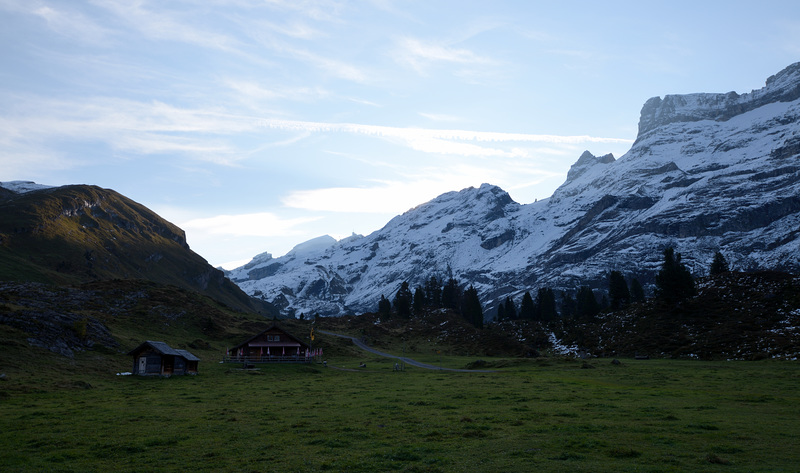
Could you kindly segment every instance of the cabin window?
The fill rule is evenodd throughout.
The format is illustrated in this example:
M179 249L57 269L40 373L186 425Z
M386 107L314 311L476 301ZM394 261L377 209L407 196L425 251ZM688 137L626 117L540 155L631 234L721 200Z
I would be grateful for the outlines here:
M267 341L273 341L273 337L272 335L268 335L267 337Z
M274 341L280 341L280 337L279 335L275 335L274 337Z

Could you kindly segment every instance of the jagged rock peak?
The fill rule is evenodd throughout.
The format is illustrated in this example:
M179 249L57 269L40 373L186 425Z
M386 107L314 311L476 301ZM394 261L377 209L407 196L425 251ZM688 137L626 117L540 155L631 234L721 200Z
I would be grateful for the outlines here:
M567 175L567 182L568 182L576 178L590 168L598 164L607 164L615 161L614 155L610 153L600 157L595 156L587 150L579 158L571 167Z
M495 185L484 183L479 188L471 187L465 188L459 191L453 191L445 193L437 197L430 201L413 208L403 215L412 214L422 213L445 206L456 208L465 205L469 205L477 199L493 206L504 206L513 203L515 203L508 193L501 188Z
M638 129L637 141L650 132L662 126L678 122L692 122L702 120L726 121L733 117L770 103L792 101L800 97L800 63L795 63L767 79L764 88L740 95L735 92L721 93L701 93L682 95L667 95L663 98L654 97L646 101L642 109Z

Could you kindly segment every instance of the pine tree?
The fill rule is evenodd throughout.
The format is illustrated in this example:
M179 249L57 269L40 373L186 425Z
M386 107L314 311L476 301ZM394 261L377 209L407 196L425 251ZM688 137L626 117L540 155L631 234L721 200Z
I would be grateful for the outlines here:
M505 310L506 318L513 320L518 319L517 311L514 303L512 299L507 296L505 303Z
M611 271L609 274L609 300L611 310L617 310L630 302L631 296L628 286L621 272L617 271Z
M496 320L498 321L506 319L507 317L505 310L505 306L503 302L500 302L500 303L497 308Z
M391 311L391 302L382 295L378 305L378 313L381 318L386 318L390 317Z
M399 316L407 318L410 317L413 300L413 296L409 288L408 282L404 281L401 285L396 294L393 304L394 310Z
M455 278L451 277L447 282L442 289L442 306L449 309L458 310L461 298L461 290L459 287L458 282Z
M537 294L537 298L535 306L535 319L545 322L554 321L557 317L557 313L556 309L554 292L549 288L540 288Z
M577 305L574 297L562 290L561 297L561 312L562 318L568 320L575 317L577 310Z
M718 251L717 251L714 256L710 269L710 273L712 276L722 274L729 272L729 267L727 262L724 256Z
M632 301L637 302L642 302L645 300L645 296L643 288L641 284L637 278L632 278L630 287L631 297Z
M464 292L461 307L462 316L469 322L473 324L477 328L483 328L483 312L477 291L472 285Z
M426 298L430 307L437 308L442 308L442 287L441 283L435 276L431 276L429 280L426 282L425 289Z
M577 314L579 318L591 320L599 313L600 307L592 289L587 286L581 286L578 291L576 297Z
M535 305L532 297L530 292L526 292L523 296L520 308L519 318L524 319L533 320L535 316Z
M673 248L669 247L664 250L664 259L661 270L656 276L656 295L663 301L669 304L675 304L688 298L695 295L696 291L693 277L685 265L681 263L681 257L680 253L675 254Z
M417 286L414 293L413 300L413 311L415 316L418 316L423 313L424 309L427 305L427 300L426 295L424 290L421 286Z

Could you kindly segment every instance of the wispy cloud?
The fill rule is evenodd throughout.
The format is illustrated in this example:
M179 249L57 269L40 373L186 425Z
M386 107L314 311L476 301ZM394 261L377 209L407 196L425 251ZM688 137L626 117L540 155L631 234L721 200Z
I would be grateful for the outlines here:
M28 1L14 1L2 0L0 4L0 10L3 10L20 14L35 16L42 20L48 29L63 37L96 46L103 46L113 35L113 31L99 24L95 21L76 10L65 7L61 5L57 6L36 0Z
M459 122L464 120L460 117L452 115L444 114L431 113L419 112L419 115L430 120L440 122Z
M122 22L127 24L148 38L155 40L170 40L228 52L240 52L240 42L231 36L206 29L200 29L192 25L190 21L176 17L176 15L165 9L154 10L146 8L143 2L121 2L110 0L93 0L94 4L105 9L113 14Z
M446 44L422 40L414 38L402 38L397 43L395 58L399 63L408 65L418 72L424 74L429 64L444 63L468 66L490 66L496 64L494 60L477 54L468 49L452 47Z
M258 120L258 125L268 128L295 131L322 132L344 132L399 140L412 149L430 153L470 156L519 156L519 151L482 146L474 144L486 142L497 143L517 142L521 143L532 142L557 144L604 143L633 143L630 139L595 137L584 135L565 136L557 135L529 134L475 131L451 129L430 129L393 127L345 123L331 123L270 119Z
M296 133L296 137L281 137L279 142L288 144L311 135L322 133L341 133L378 138L391 144L430 154L469 157L502 157L507 158L532 156L530 145L560 147L594 143L626 144L632 140L581 135L571 136L527 134L448 129L407 128L349 123L336 123L273 119L259 119L252 115L233 113L221 108L197 107L181 107L160 101L144 102L126 99L102 97L82 100L63 100L26 96L9 105L0 115L0 142L4 144L7 155L32 151L43 156L59 154L52 151L54 144L60 140L106 143L110 148L140 154L181 153L190 158L225 165L232 165L252 155L252 149L243 148L238 139L244 135L256 139L263 134L262 144L273 142L274 136L266 137L265 133L273 130ZM271 91L249 83L237 83L236 87L243 93L269 98L276 95Z
M99 46L106 44L113 35L112 31L97 24L96 22L77 12L58 9L48 5L41 5L33 8L30 13L43 19L46 23L48 27L60 35L92 45Z
M446 192L472 185L477 185L499 178L500 172L488 171L484 168L465 165L449 168L447 173L440 167L426 169L427 172L414 175L409 175L397 180L376 181L373 185L361 187L339 187L297 191L291 193L282 199L282 203L287 207L319 212L374 213L391 215L400 213Z

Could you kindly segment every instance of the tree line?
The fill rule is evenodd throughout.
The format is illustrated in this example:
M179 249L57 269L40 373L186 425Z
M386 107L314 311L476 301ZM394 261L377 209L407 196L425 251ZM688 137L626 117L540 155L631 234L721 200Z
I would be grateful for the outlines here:
M378 314L385 318L394 315L405 318L419 315L427 311L442 309L447 309L457 312L469 322L479 328L483 328L484 315L482 306L479 299L477 290L471 285L465 290L452 275L445 281L441 280L435 276L431 276L424 284L416 287L412 293L408 281L402 282L392 301L382 295L378 305Z
M495 320L529 320L547 323L558 319L591 321L603 310L619 310L631 303L642 302L646 299L643 287L635 276L628 281L620 271L612 270L607 274L607 294L598 299L590 286L582 285L572 294L562 290L558 298L554 290L548 287L538 288L535 299L529 291L525 291L518 306L509 295L498 306ZM391 302L382 295L378 305L378 313L383 317L397 316L407 318L419 315L431 310L448 309L458 313L474 326L483 328L484 313L476 290L472 285L465 290L451 274L445 282L432 275L423 285L418 286L412 291L407 281L403 282ZM681 255L669 247L664 250L661 267L655 278L655 297L666 304L675 305L696 294L695 281L690 271L681 261ZM711 264L710 273L714 275L729 272L728 264L723 255L717 251Z

